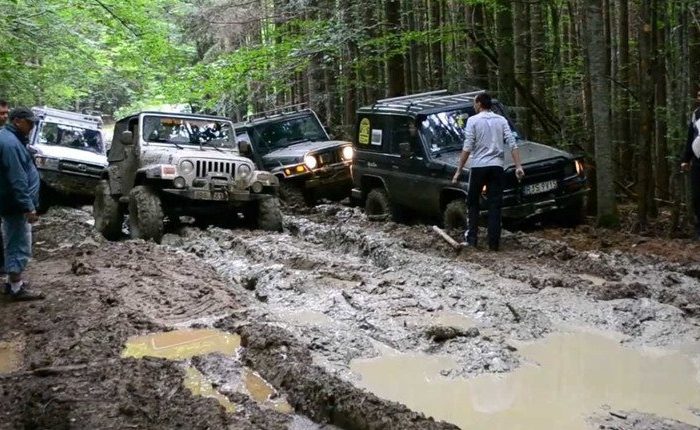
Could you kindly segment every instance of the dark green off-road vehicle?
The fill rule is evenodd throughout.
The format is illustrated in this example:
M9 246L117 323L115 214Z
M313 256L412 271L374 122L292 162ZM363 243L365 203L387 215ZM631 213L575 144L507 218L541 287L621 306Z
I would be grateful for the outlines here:
M241 155L251 158L259 169L269 171L278 177L280 184L280 199L290 206L313 205L317 199L323 197L339 200L349 196L352 185L350 169L354 151L350 142L334 140L330 138L314 111L310 109L299 109L292 107L250 116L246 121L234 125Z
M473 106L475 96L481 92L449 94L445 90L421 94L380 100L373 105L359 109L354 139L355 157L353 164L353 183L352 198L364 205L367 215L373 218L400 218L407 210L442 219L445 228L466 228L466 196L469 175L466 169L457 185L450 182L457 167L464 140L464 131L467 118L476 113ZM518 220L525 220L538 215L551 214L570 225L582 222L584 200L587 190L583 161L562 150L518 138L518 144L526 176L521 183L517 181L510 153L506 150L503 217ZM504 107L495 100L493 111L507 117Z

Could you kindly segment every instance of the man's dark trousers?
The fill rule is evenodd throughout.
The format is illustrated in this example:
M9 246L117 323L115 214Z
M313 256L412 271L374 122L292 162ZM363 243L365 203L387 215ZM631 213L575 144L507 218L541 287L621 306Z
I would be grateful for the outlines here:
M691 191L693 208L695 216L695 231L696 237L700 237L700 161L694 157L691 163L690 178L691 183L690 187Z
M470 168L470 173L469 186L467 198L468 214L468 228L466 236L467 243L473 246L477 244L478 223L480 210L480 200L484 184L487 188L488 222L488 238L489 248L497 250L500 244L501 228L501 212L503 188L504 176L504 171L502 167L494 166Z

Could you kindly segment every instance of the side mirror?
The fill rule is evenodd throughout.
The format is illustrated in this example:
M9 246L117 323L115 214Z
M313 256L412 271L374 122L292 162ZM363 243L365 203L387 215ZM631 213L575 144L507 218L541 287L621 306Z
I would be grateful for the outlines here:
M246 141L239 141L238 144L239 152L241 155L248 156L252 154L252 149L250 143Z
M120 136L120 142L124 145L132 145L133 143L133 135L132 131L124 131Z
M413 154L411 148L411 146L409 142L402 142L400 143L399 144L399 150L401 158L410 158Z

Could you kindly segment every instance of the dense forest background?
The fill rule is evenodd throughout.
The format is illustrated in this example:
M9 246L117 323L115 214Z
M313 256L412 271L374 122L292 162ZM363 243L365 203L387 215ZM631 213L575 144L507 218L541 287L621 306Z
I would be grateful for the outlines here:
M617 225L619 201L636 201L635 229L645 230L663 207L670 210L672 231L687 223L687 180L678 171L678 156L686 137L688 120L700 82L700 0L231 0L4 0L0 5L0 94L14 105L46 105L118 116L150 104L187 104L195 111L213 112L238 119L248 112L307 102L338 137L350 138L356 108L382 97L440 89L463 91L486 88L511 107L523 136L587 155L592 189L589 207L601 224Z

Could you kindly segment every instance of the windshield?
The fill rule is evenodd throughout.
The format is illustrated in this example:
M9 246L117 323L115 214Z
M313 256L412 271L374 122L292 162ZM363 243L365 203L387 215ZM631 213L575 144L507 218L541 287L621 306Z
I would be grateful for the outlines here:
M54 123L46 122L41 127L39 134L39 143L54 146L59 146L85 150L99 154L104 154L104 146L100 130L94 130Z
M309 116L296 117L271 123L266 123L254 126L252 132L253 138L260 142L263 147L267 147L271 150L286 147L292 144L307 141L321 141L328 140L328 136L314 115L307 115Z
M159 116L145 116L143 120L143 135L146 142L171 144L176 145L188 145L207 146L219 148L235 148L231 123L223 120L208 119Z
M431 153L438 153L445 150L461 149L464 142L465 126L468 117L475 114L473 107L468 107L455 110L428 115L420 123L421 132L426 142Z
M442 151L460 149L463 147L465 136L465 128L468 117L476 114L474 107L465 107L460 109L428 115L421 122L421 132L430 149L431 153L438 153ZM506 118L515 137L519 138L517 130L510 118L507 114L504 106L497 102L493 104L492 111Z

